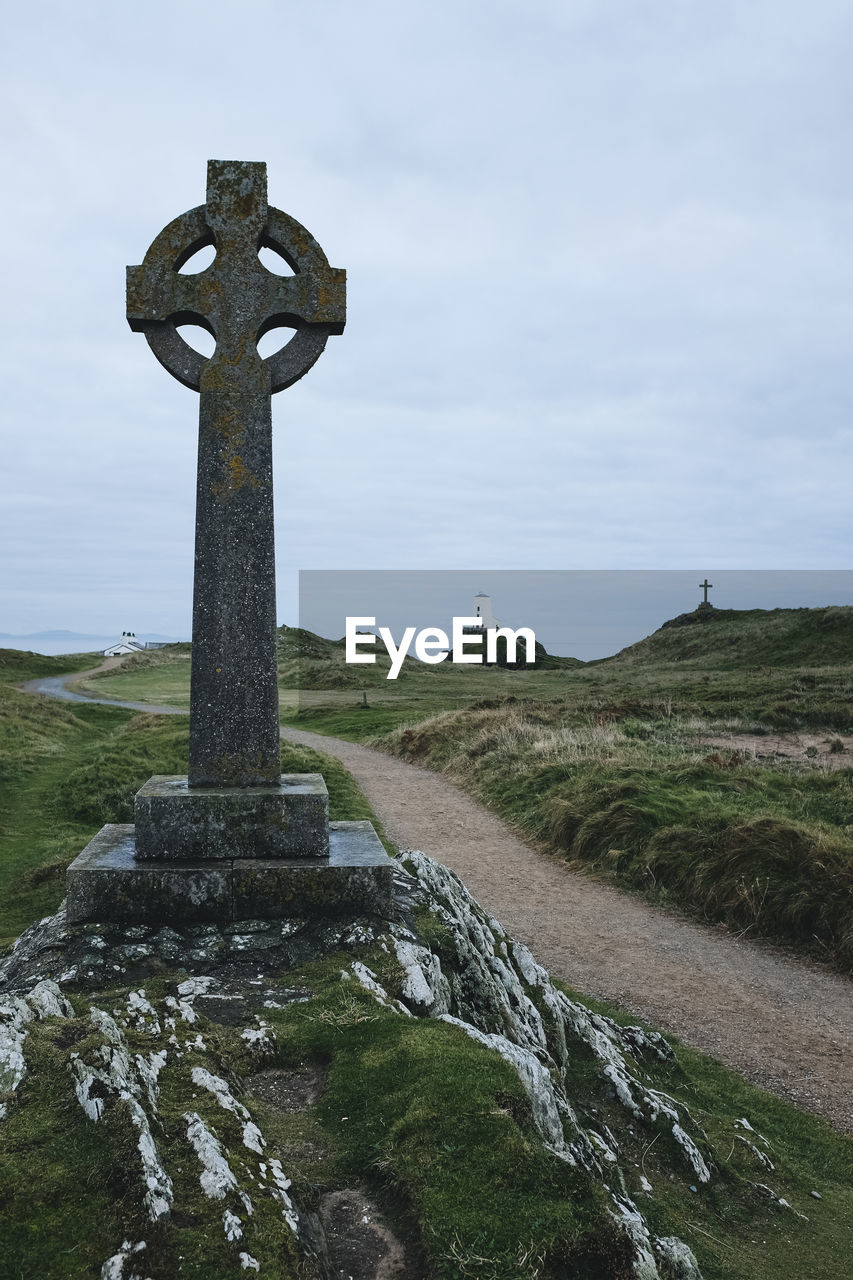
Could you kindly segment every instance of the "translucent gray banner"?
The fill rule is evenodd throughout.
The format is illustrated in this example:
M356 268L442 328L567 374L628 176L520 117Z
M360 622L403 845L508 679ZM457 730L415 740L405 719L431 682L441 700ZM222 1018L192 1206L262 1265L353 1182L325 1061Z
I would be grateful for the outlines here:
M532 629L547 653L586 661L607 657L651 634L667 620L698 608L705 600L715 609L813 608L853 604L853 571L714 570L701 568L692 570L606 571L562 570L469 570L364 571L302 570L299 576L299 626L329 640L344 639L348 618L375 618L375 624L359 623L360 631L387 628L398 646L408 628L443 630L451 640L453 618L473 617L487 609L501 627ZM380 639L375 652L386 653Z

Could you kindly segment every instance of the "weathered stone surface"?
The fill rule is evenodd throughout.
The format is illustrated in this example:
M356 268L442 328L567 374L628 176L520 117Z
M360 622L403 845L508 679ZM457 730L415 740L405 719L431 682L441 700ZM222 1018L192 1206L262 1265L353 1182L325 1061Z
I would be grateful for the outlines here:
M297 914L309 903L312 910L328 915L375 913L386 915L391 911L394 867L369 821L330 824L330 855L327 863L286 860L240 860L234 862L232 879L234 919L266 919Z
M138 859L175 861L244 858L326 858L329 850L327 789L321 774L283 774L276 784L247 788L212 788L190 787L186 776L154 775L140 790L135 797L136 851Z
M218 858L207 861L140 860L136 856L133 825L106 825L70 866L67 875L67 918L70 925L87 922L185 925L208 922L224 925L241 920L266 920L315 915L388 915L392 906L394 862L388 857L369 822L329 824L331 854L328 859L281 859Z
M69 923L108 920L114 922L163 923L173 921L226 923L231 917L231 890L230 863L142 862L135 857L134 827L129 824L104 826L67 870L67 916Z
M342 332L345 320L345 273L330 266L321 248L300 223L267 205L266 165L259 163L209 161L206 204L179 216L156 237L140 266L127 268L127 315L131 328L144 333L157 358L181 383L201 393L197 493L190 726L189 786L254 786L275 782L281 773L276 668L271 409L270 395L300 379L320 356L329 335ZM197 322L216 338L215 353L207 360L183 342L176 325ZM277 326L296 329L294 339L268 360L259 356L257 341ZM180 274L180 268L198 249L214 244L217 257L199 274ZM268 270L258 256L262 245L275 250L289 263L295 275L283 277Z

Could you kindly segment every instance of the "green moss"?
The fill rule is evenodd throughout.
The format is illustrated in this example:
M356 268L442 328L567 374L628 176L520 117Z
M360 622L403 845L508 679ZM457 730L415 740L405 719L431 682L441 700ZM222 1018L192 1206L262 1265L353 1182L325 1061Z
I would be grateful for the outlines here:
M22 1275L79 1280L99 1274L100 1266L120 1245L123 1231L136 1219L144 1232L147 1225L141 1212L139 1187L132 1178L134 1133L126 1113L115 1107L98 1126L88 1120L76 1099L67 1063L77 1036L86 1035L87 1025L55 1021L32 1026L25 1042L28 1071L0 1128L0 1279L19 1280Z
M577 1265L575 1275L616 1275L616 1271L583 1271L592 1259L612 1259L620 1253L601 1192L587 1178L543 1150L516 1072L497 1054L484 1049L454 1027L430 1020L406 1019L382 1010L366 993L342 988L330 978L313 1002L277 1015L278 1061L284 1066L315 1060L329 1065L328 1088L315 1110L337 1151L341 1175L362 1178L369 1169L378 1195L404 1203L418 1229L434 1276L446 1280L461 1275L508 1278L528 1274L519 1268L520 1245L548 1255L551 1265Z

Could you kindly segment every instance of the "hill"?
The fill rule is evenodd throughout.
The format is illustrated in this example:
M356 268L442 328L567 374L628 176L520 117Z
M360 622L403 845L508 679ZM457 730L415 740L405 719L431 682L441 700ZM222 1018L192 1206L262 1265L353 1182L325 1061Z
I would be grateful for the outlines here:
M593 665L684 663L721 670L743 667L803 666L810 667L849 663L853 657L853 606L832 606L819 609L723 610L707 605L669 620L650 636Z
M0 648L0 682L5 683L12 680L21 680L44 676L56 676L83 669L91 664L91 655L63 655L59 657L48 656L33 652L15 649Z

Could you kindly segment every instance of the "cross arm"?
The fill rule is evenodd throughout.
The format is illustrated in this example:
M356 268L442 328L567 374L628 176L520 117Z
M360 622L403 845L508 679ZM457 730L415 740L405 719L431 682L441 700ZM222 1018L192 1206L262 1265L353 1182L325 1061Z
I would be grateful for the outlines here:
M273 328L288 325L299 328L305 325L322 325L330 335L343 333L346 316L346 274L344 270L331 267L327 262L290 277L278 277L269 272L264 309L266 314L259 326L258 338Z
M204 299L199 296L199 287L206 272L198 276L180 274L179 267L202 247L215 242L206 220L206 206L198 206L175 219L159 234L151 245L141 265L127 267L127 319L132 330L143 331L147 321L164 321L174 315L191 312L204 315Z

